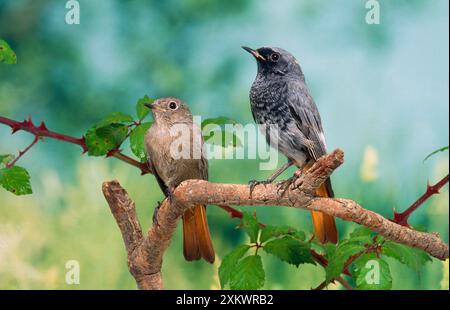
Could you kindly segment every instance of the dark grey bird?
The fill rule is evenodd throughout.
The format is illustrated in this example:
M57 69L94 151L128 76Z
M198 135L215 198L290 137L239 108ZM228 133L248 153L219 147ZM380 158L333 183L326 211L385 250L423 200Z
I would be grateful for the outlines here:
M208 163L203 150L203 140L200 128L193 121L193 117L187 105L178 98L169 97L157 99L153 104L146 104L152 111L154 122L146 134L145 139L145 145L147 150L149 167L155 176L164 194L170 198L175 188L182 182L189 179L208 180ZM211 263L215 261L215 255L206 216L206 205L197 205L183 214L183 251L185 259L190 261L202 258ZM188 147L184 157L173 153L183 144ZM186 141L182 141L181 131L182 129Z
M266 133L267 142L276 148L287 157L288 162L275 172L268 180L261 182L254 181L253 185L260 183L269 183L274 181L278 176L292 165L295 165L303 171L309 169L316 160L327 153L325 137L319 112L307 86L304 75L298 62L293 55L284 49L273 47L263 47L255 50L248 47L242 47L248 52L253 55L257 62L257 74L250 91L251 112L256 123L268 126L274 125L278 127L277 137ZM323 213L313 211L312 216L315 235L319 241L323 243L330 242L337 243L338 235L335 222L333 217ZM317 195L323 197L334 197L330 178L317 191Z

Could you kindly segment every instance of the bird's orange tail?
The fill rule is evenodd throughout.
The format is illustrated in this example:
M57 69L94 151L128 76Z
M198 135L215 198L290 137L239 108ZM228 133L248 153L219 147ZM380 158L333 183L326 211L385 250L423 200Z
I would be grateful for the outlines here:
M203 205L198 205L193 208L185 212L183 216L183 250L185 259L188 261L198 260L203 258L210 263L213 263L215 259L215 254L208 226L206 214L206 207Z
M317 211L312 211L312 218L315 235L321 243L326 243L328 242L337 243L338 239L338 234L335 222L334 217L324 213ZM322 197L332 197L327 188L326 183L324 183L316 190L316 195Z

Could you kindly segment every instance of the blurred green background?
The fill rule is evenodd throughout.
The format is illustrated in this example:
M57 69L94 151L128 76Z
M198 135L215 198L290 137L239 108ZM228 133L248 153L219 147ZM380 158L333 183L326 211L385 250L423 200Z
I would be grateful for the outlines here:
M249 106L248 91L256 73L255 61L239 47L281 46L297 56L322 115L329 148L341 147L346 153L346 162L332 177L337 196L354 199L367 208L391 218L394 209L403 210L424 192L427 180L435 182L448 173L448 153L442 153L423 163L423 158L432 151L449 143L449 80L448 1L402 0L381 2L381 25L365 24L365 0L342 1L283 1L208 1L204 0L158 1L81 0L81 25L65 24L65 1L0 0L0 37L8 42L17 53L19 64L12 66L0 65L0 115L20 120L30 115L37 121L45 120L50 129L78 136L103 116L112 111L133 113L136 100L146 94L154 98L169 95L181 97L190 104L193 113L205 117L228 116L242 123L252 122ZM135 284L127 269L124 247L117 227L101 194L102 181L117 178L136 201L140 219L145 229L149 227L154 206L163 197L152 175L141 177L136 169L114 160L81 156L79 147L49 140L35 146L19 164L30 170L34 195L18 198L0 188L0 289L135 289ZM182 255L181 232L179 228L165 257L163 270L166 287L170 289L201 289L218 288L217 268L220 258L245 239L243 232L235 229L237 222L215 207L209 207L208 216L218 259L215 265L185 262ZM323 282L324 271L311 265L296 268L265 256L266 289L309 289ZM434 260L418 273L395 262L391 264L395 289L448 289L448 264ZM448 243L449 231L449 196L447 186L439 196L433 197L411 219L411 223L439 233ZM250 179L262 179L271 173L258 170L259 160L212 160L210 164L211 181L245 183ZM310 215L306 212L281 208L256 208L262 223L286 224L311 232ZM11 137L9 128L0 125L0 154L16 152L32 141L32 136L22 132ZM72 259L79 260L81 268L81 285L70 286L65 283L65 262ZM341 237L346 236L356 225L338 221ZM442 281L446 269L447 279Z

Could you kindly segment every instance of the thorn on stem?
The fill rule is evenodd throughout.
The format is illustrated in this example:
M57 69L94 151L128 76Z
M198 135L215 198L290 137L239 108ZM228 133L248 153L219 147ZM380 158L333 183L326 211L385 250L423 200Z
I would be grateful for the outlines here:
M410 227L408 223L408 219L410 215L420 207L428 199L435 194L439 194L441 189L444 185L448 183L449 179L449 175L447 175L434 185L430 185L429 180L427 180L427 188L425 193L420 197L407 209L403 213L398 213L394 211L394 215L393 222L403 226Z
M41 130L48 131L48 129L45 124L44 122L41 122L40 126L38 128Z
M29 115L27 122L26 120L27 125L31 128L35 127L32 120L31 115Z

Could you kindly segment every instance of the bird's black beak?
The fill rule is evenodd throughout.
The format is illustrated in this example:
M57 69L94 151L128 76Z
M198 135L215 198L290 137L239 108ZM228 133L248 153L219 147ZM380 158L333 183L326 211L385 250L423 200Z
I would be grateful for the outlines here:
M257 60L259 59L264 61L266 60L258 51L248 47L244 46L242 46L243 49L253 55Z
M151 103L146 103L143 105L150 109L153 109L154 107L155 106Z

